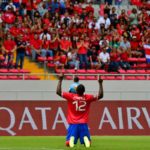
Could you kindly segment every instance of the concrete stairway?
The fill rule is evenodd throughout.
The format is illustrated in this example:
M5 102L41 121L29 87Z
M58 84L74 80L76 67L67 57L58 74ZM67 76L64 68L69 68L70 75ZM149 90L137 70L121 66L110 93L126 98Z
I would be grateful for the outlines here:
M47 79L51 80L55 80L57 78L54 76L53 75L48 77L47 75L49 72L45 66L44 68L44 64L41 64L37 62L33 62L29 59L31 58L25 57L24 63L24 67L23 68L28 70L35 75L37 75L42 80L46 79L47 81Z

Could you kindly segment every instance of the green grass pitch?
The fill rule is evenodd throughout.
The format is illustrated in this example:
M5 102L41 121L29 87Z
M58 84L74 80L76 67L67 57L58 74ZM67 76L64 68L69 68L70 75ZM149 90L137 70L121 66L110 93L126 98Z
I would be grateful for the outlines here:
M75 150L86 150L84 149L93 150L150 150L150 136L92 136L92 145L90 148L86 148L78 143L74 148L69 148L65 146L65 137L63 136L52 136L46 137L41 136L29 137L30 136L22 137L8 137L0 136L0 150L70 150L68 149Z

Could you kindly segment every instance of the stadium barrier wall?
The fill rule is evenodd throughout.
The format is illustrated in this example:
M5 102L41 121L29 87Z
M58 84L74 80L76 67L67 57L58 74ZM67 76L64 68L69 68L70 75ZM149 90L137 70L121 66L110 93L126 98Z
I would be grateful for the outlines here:
M45 100L63 100L63 99L56 95L56 88L58 81L54 80L53 81L49 80L41 81L5 81L1 80L0 83L0 100L40 100L38 101ZM150 100L150 81L146 80L132 81L134 80L114 81L110 81L106 80L103 82L104 88L104 98L101 100ZM83 84L84 84L86 88L86 93L97 94L98 86L98 85L97 81L83 81L83 80L79 82ZM69 90L69 86L74 82L72 81L64 80L62 84L62 88L65 92Z
M68 126L67 119L67 101L0 101L0 136L38 136L61 135L66 135L66 130ZM104 101L94 102L91 107L89 119L89 128L92 135L150 135L150 101L143 101L142 102L138 101Z

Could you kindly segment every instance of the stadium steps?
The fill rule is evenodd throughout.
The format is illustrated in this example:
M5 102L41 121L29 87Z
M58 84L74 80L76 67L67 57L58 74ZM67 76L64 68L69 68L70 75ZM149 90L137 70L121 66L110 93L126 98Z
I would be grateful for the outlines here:
M43 79L47 79L54 80L57 78L55 76L51 76L48 78L44 76L45 72L47 75L48 71L47 69L44 69L44 67L35 62L33 62L27 57L25 57L24 64L24 69L26 69L30 71L31 73L35 73L36 74L37 72L37 76L39 74L44 74L39 76L41 80Z

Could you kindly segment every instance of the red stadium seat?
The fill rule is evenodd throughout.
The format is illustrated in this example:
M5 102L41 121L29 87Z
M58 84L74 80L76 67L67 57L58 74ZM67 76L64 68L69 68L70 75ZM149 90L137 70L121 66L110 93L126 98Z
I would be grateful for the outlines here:
M145 63L140 63L142 64L137 64L137 68L143 68L143 69L147 68L147 64Z
M77 71L78 74L83 74L87 73L86 70L82 69L80 69L78 70Z
M53 63L47 63L47 67L52 68L56 67L55 66L55 64Z
M144 76L136 76L136 79L139 80L145 80L147 78Z
M106 74L106 71L104 70L97 70L96 73L101 74Z
M75 69L67 69L66 72L68 73L75 74L76 73Z
M96 70L94 69L90 69L86 71L88 72L86 73L92 74L96 74Z
M146 63L146 58L139 58L138 57L137 62L142 63Z
M150 70L146 70L146 73L149 74L150 74Z
M47 60L47 58L45 57L40 57L40 56L36 59L40 62L43 62Z
M101 79L105 80L106 78L106 76L100 76Z
M53 57L49 57L48 56L47 61L53 61L55 59Z
M108 80L115 80L115 76L106 76L105 79Z
M147 69L150 69L150 64L147 64Z
M17 69L10 69L9 72L12 73L18 73L21 72Z
M21 79L17 76L12 75L7 77L9 78L7 79L12 80L17 80Z
M125 76L125 80L136 80L136 77L134 76Z
M26 75L24 76L24 80L30 80L30 76ZM23 80L23 77L22 78Z
M128 58L128 61L131 62L137 62L137 58Z
M81 80L86 80L86 76L79 76L77 77Z
M89 80L96 80L97 79L96 76L87 76L86 79Z
M30 73L30 71L26 69L20 69L20 71L18 72L23 73Z
M134 70L127 70L126 73L129 74L135 74L137 72Z
M116 78L114 79L118 80L122 80L122 76L116 76Z
M0 73L9 73L8 69L0 69Z
M72 80L73 78L73 76L66 76L66 80Z
M130 67L134 69L138 68L137 64L134 64L134 65Z
M149 76L145 78L148 80L150 80L150 76Z
M8 77L6 76L0 76L0 80L8 80Z
M138 70L136 71L138 75L139 74L146 74L146 72L143 68L142 70Z
M58 73L66 73L66 70L64 69L56 69L55 72Z
M126 72L126 71L122 69L117 70L120 72L118 73L125 74Z

